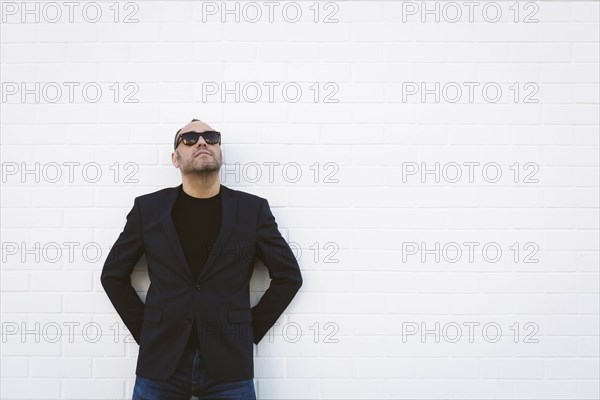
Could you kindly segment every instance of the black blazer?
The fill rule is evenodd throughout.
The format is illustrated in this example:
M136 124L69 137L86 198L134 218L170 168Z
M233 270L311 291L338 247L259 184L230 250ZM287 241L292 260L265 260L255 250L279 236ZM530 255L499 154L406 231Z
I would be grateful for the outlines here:
M109 253L101 273L101 282L111 302L139 346L136 374L147 378L166 379L173 373L183 353L192 329L192 321L195 317L199 343L207 370L213 378L226 382L254 378L253 343L258 343L285 310L302 285L300 269L292 251L281 235L267 199L220 185L222 215L220 232L198 279L194 280L172 219L171 212L182 185L135 197L124 228ZM249 285L256 258L261 259L267 268L271 279L270 285L256 306L250 308ZM144 304L131 285L130 276L134 266L145 252L150 282Z

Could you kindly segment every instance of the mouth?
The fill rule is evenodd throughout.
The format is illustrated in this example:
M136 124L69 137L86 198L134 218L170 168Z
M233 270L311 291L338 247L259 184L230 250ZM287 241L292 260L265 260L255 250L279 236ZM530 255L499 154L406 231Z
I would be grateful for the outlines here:
M202 152L198 152L194 157L197 157L203 155L211 155L211 153L203 151Z

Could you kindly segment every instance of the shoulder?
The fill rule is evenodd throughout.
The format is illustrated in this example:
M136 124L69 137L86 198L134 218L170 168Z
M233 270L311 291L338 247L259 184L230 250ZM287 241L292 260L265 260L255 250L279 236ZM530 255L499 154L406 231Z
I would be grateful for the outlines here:
M144 194L142 194L136 197L138 199L142 201L157 199L165 195L174 194L178 193L179 189L180 191L180 186L175 186L177 187L171 187L165 188L152 192Z
M267 201L267 199L254 194L239 190L233 189L224 185L221 185L221 196L230 196L234 197L239 201L246 204L253 204L260 205ZM140 195L136 197L137 200L143 202L151 202L156 201L165 197L169 197L176 196L181 189L181 185L178 186L165 188L149 193Z
M174 201L177 197L180 191L181 185L174 187L170 187L164 188L148 193L137 195L134 200L134 204L138 204L145 208L148 207L158 207L165 202Z
M223 195L233 196L239 201L249 204L254 204L259 205L267 201L266 199L257 195L239 190L233 189L223 185L221 185Z

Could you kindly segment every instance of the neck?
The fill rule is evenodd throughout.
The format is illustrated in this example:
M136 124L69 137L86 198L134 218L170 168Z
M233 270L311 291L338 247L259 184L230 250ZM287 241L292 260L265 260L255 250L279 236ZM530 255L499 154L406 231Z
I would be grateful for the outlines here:
M215 173L209 174L182 175L182 179L183 191L190 196L198 198L207 198L215 196L220 192L220 187L219 172Z

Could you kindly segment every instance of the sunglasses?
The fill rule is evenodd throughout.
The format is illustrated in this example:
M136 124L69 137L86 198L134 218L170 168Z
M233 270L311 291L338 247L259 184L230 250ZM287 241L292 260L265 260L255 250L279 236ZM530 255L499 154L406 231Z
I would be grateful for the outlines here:
M201 136L206 143L212 145L221 143L221 136L220 132L214 131L194 132L192 131L183 133L177 136L174 145L175 150L181 141L185 145L190 146L196 144Z

